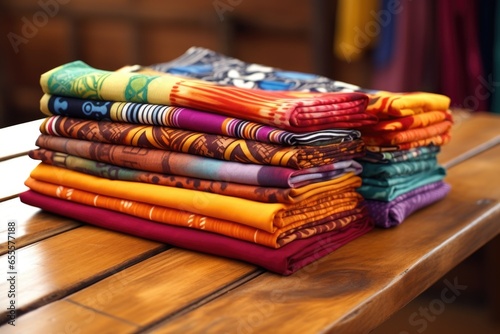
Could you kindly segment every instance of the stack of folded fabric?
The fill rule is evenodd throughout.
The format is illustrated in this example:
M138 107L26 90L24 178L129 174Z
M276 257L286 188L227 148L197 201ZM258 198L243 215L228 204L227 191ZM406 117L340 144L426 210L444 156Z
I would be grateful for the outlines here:
M385 102L383 97L372 105L370 112L376 115L380 120L378 124L365 127L362 131L363 139L367 145L367 155L362 160L363 170L362 174L363 184L359 191L367 199L366 203L377 226L388 228L401 224L408 215L421 208L433 203L442 198L449 192L450 188L443 180L447 171L437 163L437 155L440 150L440 146L446 144L450 139L450 131L452 124L452 117L449 109L449 99L441 95L425 93L415 94L407 94L405 98L426 102L420 106L416 103L408 108L402 103L398 106L398 99L390 98Z
M248 63L200 47L192 47L184 54L170 62L153 65L148 68L133 68L123 69L147 73L161 72L186 76L227 85L265 90L281 90L290 91L293 96L303 96L304 92L363 92L369 97L367 112L379 119L378 123L361 127L362 137L367 146L367 155L361 161L364 169L362 174L363 184L359 191L367 200L367 204L377 226L388 227L398 225L409 215L417 210L441 199L449 192L449 185L443 182L445 171L437 162L436 158L441 146L450 140L449 132L452 125L452 117L449 107L450 101L448 97L437 94L417 92L409 93L397 93L364 89L358 86L316 75L286 71L257 64Z
M92 224L187 248L247 261L281 274L288 275L372 229L373 222L357 190L361 185L361 165L354 160L365 155L364 143L354 128L376 124L376 117L366 113L367 95L360 93L302 93L299 98L290 92L271 92L224 86L172 75L102 71L80 62L75 62L55 68L41 76L41 84L44 95L41 100L41 111L49 116L40 127L41 134L36 143L39 148L30 152L30 157L43 161L32 172L26 182L30 190L20 196L25 203Z

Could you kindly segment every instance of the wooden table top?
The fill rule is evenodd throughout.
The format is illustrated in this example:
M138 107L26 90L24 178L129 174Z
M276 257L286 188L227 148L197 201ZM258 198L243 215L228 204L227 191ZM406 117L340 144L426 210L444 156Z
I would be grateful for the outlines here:
M399 227L387 230L376 229L288 277L282 277L246 263L171 247L167 245L101 229L48 213L21 203L17 195L28 189L22 184L38 161L31 160L26 154L34 145L40 120L0 130L0 268L8 279L8 244L10 222L15 221L16 273L14 291L6 279L0 280L2 333L143 333L268 333L367 332L381 323L426 289L468 256L500 233L500 117L485 113L456 113L452 142L443 148L438 160L449 170L446 180L453 188L445 199L413 214ZM9 301L14 299L17 313L14 327L7 323ZM5 298L10 290L15 292L15 298Z

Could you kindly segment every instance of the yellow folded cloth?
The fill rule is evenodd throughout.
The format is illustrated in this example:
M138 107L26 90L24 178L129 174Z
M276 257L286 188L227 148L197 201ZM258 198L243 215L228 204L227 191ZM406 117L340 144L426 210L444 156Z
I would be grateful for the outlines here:
M369 98L369 103L366 110L367 112L380 118L381 119L393 117L401 117L415 115L431 111L445 111L449 109L450 103L450 98L444 95L432 93L421 92L398 93L383 91L377 91L376 93L368 94Z
M187 189L177 188L144 183L105 179L66 169L41 163L29 174L33 179L71 188L74 188L106 196L156 205L230 221L250 226L272 233L279 228L296 223L304 224L323 219L348 207L352 209L356 207L363 198L356 192L341 200L334 200L336 195L330 196L316 195L296 204L272 203L263 203L240 198ZM358 187L361 181L359 177L349 172L354 187Z
M362 217L362 207L352 209L348 199L345 207L339 207L340 212L320 222L313 222L308 224L294 223L278 229L271 233L248 226L225 220L195 214L185 211L150 204L110 197L46 182L28 178L25 183L30 189L45 195L73 202L123 213L133 216L170 225L180 226L208 231L274 248L278 248L298 238L303 238L341 228ZM348 198L351 194L347 192L333 197L341 203L344 198Z

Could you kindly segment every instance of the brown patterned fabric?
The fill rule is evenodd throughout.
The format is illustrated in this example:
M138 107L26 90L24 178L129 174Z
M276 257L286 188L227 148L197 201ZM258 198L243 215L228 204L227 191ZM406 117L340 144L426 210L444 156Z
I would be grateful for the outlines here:
M44 134L114 144L148 148L153 148L186 153L222 160L246 163L281 166L297 169L303 169L330 164L340 160L345 160L364 156L364 145L361 139L325 145L313 146L286 146L270 144L255 141L159 126L141 125L103 121L85 120L59 116L54 116L46 119L39 129Z
M350 172L345 172L331 180L311 184L298 188L288 188L266 187L242 184L233 182L215 181L176 175L170 175L144 171L121 167L70 155L65 153L42 149L29 151L29 156L36 160L40 160L44 163L77 171L87 174L111 179L140 182L201 191L242 198L267 203L296 203L318 194L330 195L349 191L353 191L361 185L361 179Z

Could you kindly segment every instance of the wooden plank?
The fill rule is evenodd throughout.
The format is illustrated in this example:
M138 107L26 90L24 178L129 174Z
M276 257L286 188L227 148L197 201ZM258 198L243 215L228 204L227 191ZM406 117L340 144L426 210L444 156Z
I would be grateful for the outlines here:
M63 297L125 268L165 249L166 245L90 226L83 226L52 237L20 249L16 251L17 258L15 268L9 270L17 273L16 281L18 294L17 303L18 315ZM0 291L8 291L9 283L5 280L0 280ZM0 312L0 319L6 321L6 309L2 308ZM7 255L2 255L0 259L0 263L7 263Z
M7 253L8 227L8 222L15 222L16 227L15 240L17 249L46 238L77 227L81 224L73 220L51 214L43 211L38 208L26 205L21 202L18 197L14 199L0 203L0 211L2 215L0 223L0 255Z
M43 119L33 121L0 129L0 161L9 159L17 156L26 154L30 150L36 148L35 142L40 133L39 131L39 127L43 120Z
M500 116L490 113L479 113L471 114L467 112L457 111L454 114L454 125L451 132L452 138L449 144L442 147L442 150L438 156L438 161L446 167L449 168L467 159L500 143Z
M254 266L237 261L195 252L178 249L169 249L169 250L129 268L120 273L120 284L116 284L117 278L113 276L72 295L68 298L77 303L114 317L129 321L140 326L145 326L178 312L201 299L214 294L225 287L241 280L246 280L257 270Z
M43 307L29 313L29 319L37 324L38 332L63 332L68 320L79 327L81 320L78 314L88 312L105 316L99 321L102 326L106 323L111 327L116 320L130 323L135 327L151 325L167 316L171 316L179 311L197 304L206 298L213 298L225 292L226 287L241 283L253 277L256 272L255 267L241 262L189 251L177 249L170 249L117 273L67 297L65 301L79 306L73 308L77 316L66 316L65 321L57 322L48 322L44 320L56 317L59 308ZM18 323L18 329L28 332L31 325L21 318ZM87 322L82 322L81 327L85 326Z
M41 161L34 160L25 155L0 162L0 202L13 198L22 192L23 192L29 189L24 185L24 182L32 170Z
M47 317L38 317L36 312L31 312L17 319L14 326L6 324L0 327L0 332L5 334L30 333L119 333L123 334L128 333L134 333L137 328L133 325L117 319L113 319L89 309L84 308L69 301L64 300L60 300L38 309L43 313L51 315Z
M278 329L285 332L315 333L320 331L337 333L366 332L374 328L440 278L448 271L500 232L499 216L500 212L500 187L497 168L500 164L500 145L452 168L447 179L453 187L447 198L412 215L401 226L388 230L377 229L304 268L288 278L266 273L220 297L216 300L180 317L169 319L150 330L154 333L203 332L217 332L234 331L248 333L270 332ZM453 285L460 286L460 281L457 277Z

